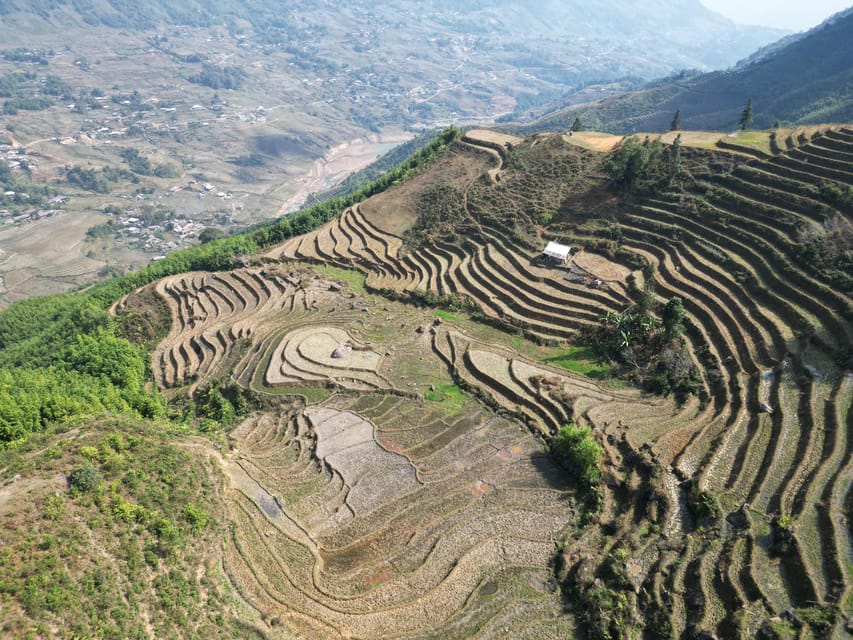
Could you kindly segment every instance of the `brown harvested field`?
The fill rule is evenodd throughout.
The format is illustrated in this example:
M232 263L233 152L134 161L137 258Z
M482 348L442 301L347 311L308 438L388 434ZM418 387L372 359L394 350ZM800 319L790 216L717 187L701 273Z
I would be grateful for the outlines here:
M86 242L86 231L92 226L105 220L106 216L94 213L69 213L63 213L18 227L0 231L0 276L2 280L0 287L0 307L23 298L65 291L69 285L96 279L105 262L87 256L89 248Z
M500 638L502 613L510 608L525 619L537 638L558 638L572 633L574 622L561 614L560 595L547 587L554 539L575 517L566 508L567 480L534 434L476 401L454 384L451 370L434 344L434 312L355 293L344 284L285 264L222 273L177 275L150 286L168 307L173 329L156 350L152 363L161 385L176 394L227 376L263 395L268 410L248 420L231 434L232 452L217 460L231 487L225 495L234 534L225 543L224 566L243 605L260 612L261 619L278 621L265 628L272 637L449 637L473 624L490 630L483 637ZM519 361L503 375L486 369L482 385L511 384L511 375L523 378L520 402L555 411L557 399L537 398L530 379L550 371ZM568 385L601 399L610 396L579 378L572 382L551 370ZM336 392L308 404L311 388L331 386ZM270 386L271 370L293 377ZM458 327L477 330L477 324L461 318ZM335 357L331 353L343 344L352 347ZM126 303L120 302L114 312L122 314Z
M338 397L331 407L312 407L292 415L276 434L266 435L271 426L251 418L232 435L234 450L224 468L235 488L227 500L236 526L233 540L226 543L225 564L245 600L267 620L277 619L279 628L269 628L273 637L287 637L289 633L316 638L359 637L363 638L455 636L459 625L485 625L508 606L526 619L541 638L561 638L573 628L569 618L559 618L559 597L545 588L553 538L567 522L557 472L536 440L501 418L472 415L472 422L451 439L445 448L466 452L451 465L441 463L442 448L426 457L388 452L379 443L380 430L397 423L375 409L360 409L360 398ZM429 442L436 430L430 417L438 409L399 398L394 409L409 413L408 426L418 431L413 444ZM318 467L298 452L308 447L326 464ZM495 455L498 450L516 452L511 456ZM490 583L486 597L479 590Z
M409 245L357 205L327 225L268 250L264 266L214 274L182 274L151 285L168 307L173 326L152 360L158 384L175 396L215 380L229 379L258 393L267 408L231 433L232 450L220 465L233 484L227 502L235 533L225 546L225 563L243 602L269 621L269 635L313 637L463 637L476 628L481 638L504 638L502 620L528 619L532 638L572 635L574 625L545 583L559 541L561 577L578 589L601 583L628 599L640 625L667 623L679 634L701 627L725 638L754 631L748 619L765 620L791 607L827 610L850 601L851 575L846 553L850 537L842 516L849 493L852 378L839 362L853 338L845 312L849 292L797 258L797 233L833 207L800 184L852 175L853 131L833 128L766 159L753 138L730 150L715 144L711 160L723 167L688 190L627 198L603 221L565 214L552 227L520 217L518 202L551 203L539 191L596 157L555 136L540 136L496 156L458 147L413 181L408 202L445 180L465 180L500 161L501 181L475 180L464 191L471 218L456 234ZM608 363L596 362L577 340L609 314L632 313L642 263L651 264L657 315L677 295L685 308L684 345L672 356L700 365L699 390L678 400L606 379ZM580 526L577 502L569 499L570 476L556 466L543 443L569 422L589 428L604 457L595 521ZM536 261L543 238L561 236L586 249L575 258L587 277ZM423 304L432 296L448 306L439 310L408 303ZM626 583L615 584L610 572L624 566ZM517 226L501 225L497 211L504 211ZM476 170L449 169L466 159ZM834 209L833 220L843 228L844 213ZM312 272L306 263L322 265L325 276Z
M614 262L604 257L588 251L582 251L571 258L574 263L595 277L605 282L616 282L625 284L631 273L630 269L624 266Z
M383 360L383 356L357 344L346 330L332 327L310 325L287 333L273 352L265 376L266 383L272 386L300 384L307 381L333 382L347 389L381 389L391 387L390 383L377 372Z
M554 538L572 521L565 479L538 438L460 391L433 345L433 311L355 294L345 286L305 270L283 266L218 274L184 274L152 286L169 306L174 329L155 351L154 370L178 392L227 375L263 395L268 410L247 420L231 434L231 451L218 461L232 488L225 495L234 534L225 541L224 564L241 602L277 624L265 627L271 637L362 638L454 636L460 625L496 627L483 637L501 638L497 620L508 607L523 615L538 638L559 638L572 631L573 621L560 615L560 595L547 588ZM309 404L298 394L333 385L337 393ZM269 385L269 368L295 376L287 388ZM344 343L353 348L336 359L330 353ZM373 375L388 381L381 387L371 382Z
M602 439L609 470L630 483L642 483L642 471L626 471L625 461L648 455L659 465L660 521L668 535L679 537L696 532L699 520L690 511L684 480L690 479L726 513L734 514L743 502L754 506L746 544L732 539L707 547L691 546L688 572L675 571L669 588L686 593L673 601L672 628L683 628L692 619L726 637L740 626L728 612L744 607L756 613L778 613L786 602L802 607L836 602L836 590L849 594L850 574L837 545L848 537L836 517L808 507L820 495L837 500L848 491L840 480L850 442L835 429L849 420L849 383L831 355L847 348L853 334L844 313L850 296L797 258L797 230L819 222L821 206L835 206L801 185L833 180L843 185L850 180L853 134L848 129L778 131L776 143L786 150L773 156L769 132L682 132L683 145L711 151L731 164L723 173L704 178L694 191L648 196L606 213L609 224L619 224L620 248L655 266L656 295L661 302L677 296L685 302L690 325L685 337L692 357L705 359L707 392L678 407L665 407L636 397L601 399L562 383L560 374L458 333L436 329L432 348L467 386L478 390L492 405L545 434L571 419L593 426ZM516 221L519 202L544 202L529 173L514 173L544 147L540 177L562 156L554 137L541 136L510 150L499 180L475 182L466 193L469 206L477 197L480 226L469 224L455 241L442 238L408 249L374 227L347 213L340 223L360 239L336 247L335 261L365 270L368 289L467 296L487 318L540 342L569 341L607 313L627 308L630 287L641 282L635 267L617 263L592 249L579 253L575 264L611 286L595 291L582 279L559 279L561 273L531 263L537 249L516 226L512 235L493 222L497 205ZM773 564L770 524L780 514L800 518L806 532L782 565ZM608 494L603 510L624 523L624 540L642 558L658 557L634 532L631 515L647 509ZM574 226L568 215L551 237L566 234L605 248L600 219ZM470 494L486 500L490 484L481 477L468 486ZM814 340L805 347L794 339L804 322L814 327ZM563 141L575 146L590 138L607 147L619 139L590 135ZM388 440L394 450L410 450L411 441L401 433ZM657 581L654 562L643 559L637 574ZM326 262L327 258L303 243L295 255ZM713 578L715 565L728 566L725 580ZM700 582L686 584L691 571L701 574ZM331 246L331 241L316 237L314 247ZM518 191L518 201L504 200L504 193ZM657 560L669 567L674 559L663 554ZM318 234L336 235L335 223ZM785 356L791 352L804 354L802 362ZM844 228L843 211L833 217ZM662 140L672 142L676 133L667 133ZM659 589L658 602L670 602Z
M610 151L618 145L624 138L624 136L595 132L572 132L572 136L566 134L562 137L567 141L571 143L593 151L602 152L606 152Z
M473 129L465 132L466 137L476 142L477 141L506 148L522 143L525 139L495 131L483 129Z

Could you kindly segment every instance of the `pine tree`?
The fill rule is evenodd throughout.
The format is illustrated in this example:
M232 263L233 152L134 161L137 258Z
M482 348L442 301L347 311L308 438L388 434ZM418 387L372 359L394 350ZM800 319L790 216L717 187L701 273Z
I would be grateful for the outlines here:
M582 130L582 125L581 121L579 117L576 117L570 129L574 132L578 132Z
M741 130L745 130L753 121L753 113L752 100L753 99L749 98L743 111L740 118L739 123Z
M671 131L676 131L680 130L681 126L681 113L679 108L675 113L674 117L671 123L670 128Z
M672 144L668 148L666 153L667 165L670 181L680 172L681 166L681 156L682 148L681 135L679 132L676 136Z

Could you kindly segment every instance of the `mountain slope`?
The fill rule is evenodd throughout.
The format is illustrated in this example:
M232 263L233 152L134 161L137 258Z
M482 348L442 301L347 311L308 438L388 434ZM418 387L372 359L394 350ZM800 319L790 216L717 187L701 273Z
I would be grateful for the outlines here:
M357 196L328 202L248 233L175 253L139 272L73 295L25 301L0 314L0 513L10 528L0 574L0 625L10 636L55 637L59 628L80 637L397 638L831 637L851 615L848 511L853 467L850 272L853 129L841 126L805 133L771 158L688 146L626 143L611 156L577 146L583 135L543 134L522 139L482 130L450 131ZM552 238L576 247L568 264L544 264L537 256ZM105 398L102 407L64 383L70 375ZM658 393L607 381L618 374ZM156 426L136 426L144 414L161 416ZM107 404L125 395L148 404Z
M640 12L626 0L592 3L552 1L533 5L516 0L359 2L291 0L140 0L8 0L0 2L0 150L13 170L0 173L0 216L11 222L0 231L0 252L17 258L0 262L0 305L31 295L60 291L95 279L99 273L139 266L177 246L194 242L204 228L232 229L296 209L411 134L462 122L483 122L548 104L583 83L627 77L626 87L686 67L714 68L730 64L779 35L776 31L739 27L702 7L698 0L653 0ZM159 208L144 229L128 220L146 217L145 207ZM138 158L136 175L128 175L129 158ZM39 206L60 199L61 206Z
M442 0L420 3L404 0L352 3L330 0L320 3L295 0L274 2L219 0L209 2L150 0L130 3L123 0L38 0L34 2L11 0L0 7L5 22L37 17L54 24L78 23L144 30L176 25L206 27L226 23L233 31L242 32L249 24L257 34L276 35L287 45L309 34L311 45L322 49L330 36L358 36L379 27L381 33L373 40L387 56L403 44L418 54L417 46L431 49L434 43L464 37L468 40L454 44L490 50L497 58L533 67L558 65L567 79L631 74L647 77L680 67L716 68L730 64L781 34L780 30L737 25L692 0L656 0L645 4L642 13L631 3L620 0L591 4L578 1L538 3L535 10L519 0L482 0L459 3ZM532 54L538 59L524 64L525 55Z
M853 118L853 10L846 10L801 37L783 41L787 46L771 46L760 51L733 69L705 74L683 73L651 84L643 89L603 100L573 106L556 111L533 123L528 129L539 130L566 128L579 116L585 126L615 132L667 130L676 110L680 109L683 128L706 129L733 128L748 98L753 98L754 124L758 127L769 127L777 121L794 123L845 122Z

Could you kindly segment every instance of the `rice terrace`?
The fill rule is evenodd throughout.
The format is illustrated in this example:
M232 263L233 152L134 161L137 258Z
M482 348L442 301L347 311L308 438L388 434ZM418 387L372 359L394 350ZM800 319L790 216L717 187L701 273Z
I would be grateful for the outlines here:
M824 640L853 635L853 6L827 17L825 3L759 2L722 10L723 0L476 2L252 0L6 0L0 3L0 426L0 638L92 640L563 640Z
M752 145L728 141L694 147L624 140L620 149L647 148L660 156L626 190L616 156L590 150L573 137L544 133L525 139L479 130L451 135L427 166L391 188L353 204L321 227L272 245L230 271L188 271L160 279L122 298L110 311L119 318L140 307L168 328L150 352L154 381L167 397L249 393L257 406L231 431L221 451L208 453L226 479L220 494L230 528L207 563L219 563L250 626L267 637L563 638L585 629L594 637L618 637L642 627L649 637L753 636L765 628L803 638L824 637L851 613L851 398L850 272L840 265L850 243L853 128L829 127L781 132ZM558 444L568 425L595 440L602 456L591 487ZM574 247L566 264L540 257L545 243L556 240ZM653 192L642 188L645 180L666 186Z

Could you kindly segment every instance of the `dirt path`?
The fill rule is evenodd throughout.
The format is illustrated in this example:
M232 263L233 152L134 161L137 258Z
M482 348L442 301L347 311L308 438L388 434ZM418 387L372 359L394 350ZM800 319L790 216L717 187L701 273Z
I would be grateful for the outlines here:
M491 131L483 130L473 130L466 133L461 142L466 145L478 150L486 152L496 160L497 166L487 171L492 184L496 184L499 179L498 177L504 166L504 157L501 152L495 149L493 145L498 145L504 148L519 143L521 139ZM463 191L463 206L471 221L481 227L480 223L471 213L469 209L469 193L477 178L470 179Z

